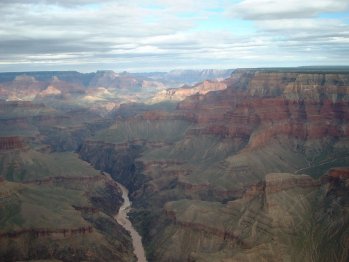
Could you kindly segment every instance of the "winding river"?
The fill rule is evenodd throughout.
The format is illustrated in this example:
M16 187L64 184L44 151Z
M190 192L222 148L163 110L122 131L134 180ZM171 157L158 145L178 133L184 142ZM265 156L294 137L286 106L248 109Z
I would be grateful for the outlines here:
M128 190L121 184L117 182L116 182L121 189L122 191L122 197L124 201L117 215L114 217L118 223L122 226L129 232L131 236L134 249L134 254L136 255L138 262L146 262L145 252L142 243L142 238L141 237L135 229L132 224L128 218L128 213L130 210L131 203L128 197Z

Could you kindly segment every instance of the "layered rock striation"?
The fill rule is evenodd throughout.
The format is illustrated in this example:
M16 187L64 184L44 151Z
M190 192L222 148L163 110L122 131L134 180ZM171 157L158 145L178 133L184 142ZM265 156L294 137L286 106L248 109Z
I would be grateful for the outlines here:
M14 136L12 137L0 137L0 151L17 149L21 149L25 148L25 144L22 138L20 137Z
M254 148L265 145L273 136L285 136L303 140L314 139L320 139L324 137L348 137L349 103L349 74L303 73L290 73L270 72L251 70L236 70L230 79L224 80L229 88L219 93L213 93L205 96L197 95L189 98L178 105L178 110L195 112L195 119L197 123L204 125L207 132L232 137L240 137L249 140L249 147Z

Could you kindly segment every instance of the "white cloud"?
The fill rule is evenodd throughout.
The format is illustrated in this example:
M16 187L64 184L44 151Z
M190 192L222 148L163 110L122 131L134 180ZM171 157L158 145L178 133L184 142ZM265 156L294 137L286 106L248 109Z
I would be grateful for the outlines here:
M259 20L255 22L255 26L262 32L267 33L271 33L275 35L282 36L286 36L289 38L304 38L305 41L306 38L329 37L336 35L342 35L346 36L349 32L349 26L340 20L336 19L326 19L304 18L300 18L298 19L287 19Z
M222 67L275 65L284 62L304 64L311 63L312 58L330 63L344 63L344 58L349 59L349 53L346 47L348 40L348 24L339 19L321 19L314 17L324 11L340 11L347 8L347 1L338 0L334 2L327 0L309 1L292 0L288 1L246 0L232 5L232 15L253 20L253 25L257 32L242 36L236 35L234 26L229 29L229 19L216 11L216 16L222 15L218 20L227 22L225 28L220 28L216 18L212 22L214 26L210 30L202 28L196 31L197 24L204 20L209 23L212 15L211 9L227 8L232 1L224 0L217 1L181 0L176 1L164 0L136 0L132 1L112 0L103 1L89 0L68 1L0 0L5 5L0 5L0 15L2 19L0 26L0 70L12 70L19 64L27 64L27 70L38 69L30 63L47 65L47 68L93 70L111 68L147 70L154 68L161 70L184 67Z

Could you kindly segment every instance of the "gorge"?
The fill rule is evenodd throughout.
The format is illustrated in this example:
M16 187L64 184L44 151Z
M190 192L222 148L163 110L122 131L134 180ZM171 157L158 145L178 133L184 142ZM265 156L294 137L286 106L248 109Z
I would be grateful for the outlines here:
M215 79L192 85L163 87L164 80L123 73L101 72L86 75L68 72L36 73L0 76L0 131L0 260L125 261L348 261L349 221L349 71L347 67L329 68L274 68L236 69L225 80Z

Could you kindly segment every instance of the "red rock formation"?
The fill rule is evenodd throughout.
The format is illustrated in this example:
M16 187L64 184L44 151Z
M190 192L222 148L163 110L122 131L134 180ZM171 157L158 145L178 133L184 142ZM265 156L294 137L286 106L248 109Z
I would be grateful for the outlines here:
M69 177L61 176L51 177L45 178L32 180L28 181L24 181L21 183L30 184L39 184L37 185L46 184L55 183L53 184L67 183L65 182L72 183L76 182L83 183L94 183L100 181L107 181L107 178L108 177L100 175L102 176L89 176Z
M248 244L239 237L231 232L217 229L219 228L211 227L197 223L183 222L177 221L176 224L181 226L182 227L201 232L203 232L209 235L213 235L221 238L225 240L228 240L233 241L238 245L243 247L244 248L248 248Z
M277 193L277 192L289 190L295 188L308 188L319 187L320 185L320 181L314 179L309 176L305 175L300 175L282 174L278 173L276 174L270 174L266 175L265 180L265 190L266 194Z
M325 176L321 177L321 182L324 186L325 184L326 192L329 193L331 192L336 194L337 195L347 195L347 194L349 187L349 167L336 167L330 169Z
M23 139L20 137L14 136L12 137L0 137L0 151L6 150L19 149L23 149L25 146Z
M76 210L81 211L81 212L90 214L97 213L99 211L98 208L85 206L77 206L73 205L73 208Z
M34 229L26 229L18 230L7 232L0 233L0 239L3 238L17 238L23 235L29 234L34 237L37 238L47 237L51 237L51 236L63 238L70 237L76 235L81 235L88 234L93 232L93 230L92 226L83 226L78 228L56 229L43 229L38 228Z
M311 139L320 139L324 137L349 137L349 131L348 125L349 119L349 74L312 74L253 71L237 70L230 79L225 80L228 88L222 91L203 95L197 94L179 103L177 109L184 115L186 111L194 114L193 118L200 126L200 133L236 137L249 140L249 148L251 149L265 145L272 137L283 136L306 140Z
M335 178L340 178L338 179L344 180L349 179L349 167L339 167L337 168L333 168L329 170L329 172L328 176Z
M210 185L208 184L194 184L183 182L179 181L181 182L178 182L178 187L186 192L190 193L194 192L203 191L207 192L207 191L210 187Z

